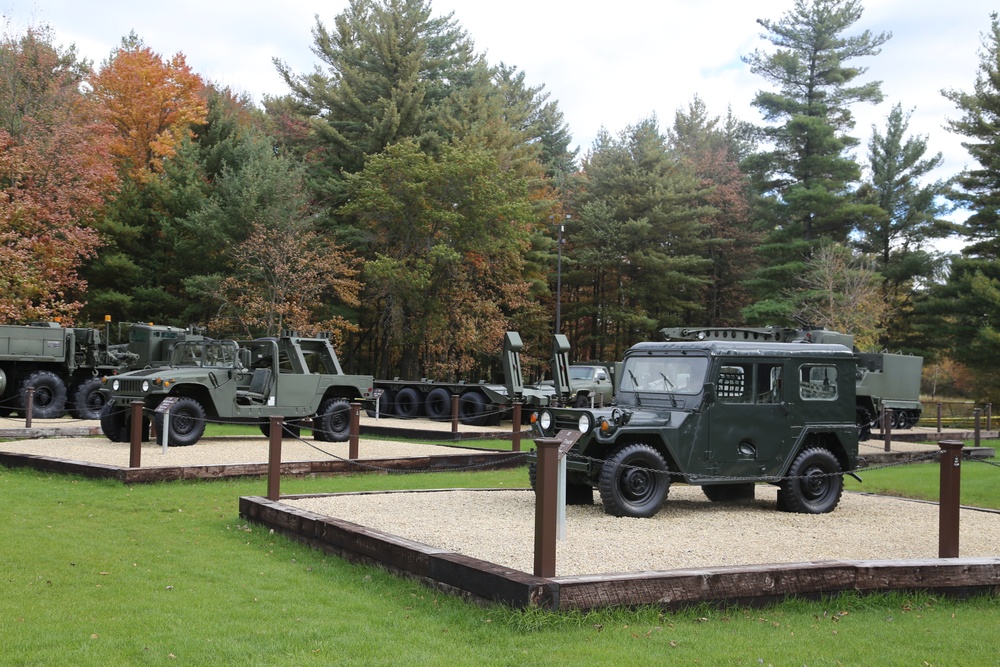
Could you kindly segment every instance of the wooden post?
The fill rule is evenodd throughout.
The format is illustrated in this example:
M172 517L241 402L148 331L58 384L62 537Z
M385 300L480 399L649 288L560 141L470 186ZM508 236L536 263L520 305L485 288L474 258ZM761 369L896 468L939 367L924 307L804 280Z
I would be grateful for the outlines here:
M981 409L978 408L974 410L974 447L980 447L981 437L981 419L980 421L981 413Z
M554 577L556 570L556 554L558 462L558 451L561 441L553 438L540 438L535 440L537 447L535 530L534 543L534 575L541 577Z
M939 526L939 558L958 558L959 552L960 474L963 443L959 441L940 441L938 444L941 449L940 462Z
M348 458L355 461L359 455L359 441L360 415L361 403L354 402L350 404L350 422L349 451Z
M458 433L459 415L459 394L452 394L451 399L451 414L452 418L451 433Z
M31 428L32 423L33 403L35 388L33 387L28 387L27 392L25 410L25 428Z
M512 429L512 452L521 452L521 429L522 405L520 401L516 401L513 403L512 414L512 418L513 424Z
M140 400L134 400L130 402L131 408L130 450L130 458L129 467L138 469L141 465L141 449L142 433L143 411L144 403Z
M992 403L986 403L986 428L987 432L992 431Z
M889 453L890 449L892 424L892 418L893 410L888 408L883 408L882 422L884 437L884 451Z
M276 501L280 499L281 444L283 427L283 417L279 416L270 416L269 444L267 498L272 501Z
M937 432L939 435L942 431L942 403L938 401L937 406Z

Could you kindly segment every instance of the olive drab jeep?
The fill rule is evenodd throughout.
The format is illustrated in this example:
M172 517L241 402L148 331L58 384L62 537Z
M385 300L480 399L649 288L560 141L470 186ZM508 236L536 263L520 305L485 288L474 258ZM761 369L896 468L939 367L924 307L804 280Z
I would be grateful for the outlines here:
M778 509L804 513L828 513L836 507L843 491L843 473L850 473L858 465L858 432L855 422L855 355L845 345L776 343L765 346L742 342L697 341L689 342L641 343L628 350L616 376L615 404L603 409L545 408L531 416L538 435L551 438L561 430L579 430L582 434L567 455L566 502L590 503L597 488L607 514L629 517L654 516L666 500L671 482L700 485L711 501L752 498L757 482L778 485ZM529 475L534 486L534 453L529 458Z
M329 337L306 338L287 331L281 338L262 338L249 341L217 340L183 341L174 345L168 366L131 372L103 378L107 402L101 414L101 430L111 441L128 441L131 417L130 402L137 400L144 402L143 433L148 432L148 421L152 417L160 434L166 421L169 432L168 444L176 446L194 445L203 435L207 421L258 424L265 435L269 434L271 416L286 418L285 433L296 436L305 419L311 420L314 439L324 441L345 441L349 438L350 400L371 401L373 394L373 377L344 374ZM170 409L165 421L166 410L158 410L161 404Z

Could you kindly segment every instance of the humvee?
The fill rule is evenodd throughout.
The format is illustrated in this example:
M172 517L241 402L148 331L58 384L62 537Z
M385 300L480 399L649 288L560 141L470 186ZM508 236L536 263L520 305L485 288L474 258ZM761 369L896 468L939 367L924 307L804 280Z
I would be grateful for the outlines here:
M665 502L672 481L700 486L711 501L753 498L757 482L778 485L778 509L804 513L828 513L836 507L843 491L843 473L851 473L858 465L858 431L855 422L855 355L845 345L776 343L767 345L725 341L639 343L628 350L616 378L616 397L613 405L602 409L545 408L532 415L533 427L541 437L552 437L561 430L576 430L582 433L567 455L566 499L568 503L592 503L594 489L598 489L606 513L626 517L652 517ZM529 477L534 487L535 457L529 457Z
M103 433L112 441L123 442L129 440L132 401L140 399L144 403L143 433L147 433L151 414L158 433L162 433L165 410L157 409L169 399L168 444L176 446L193 445L202 437L207 421L259 424L262 432L268 436L270 416L286 417L285 432L297 435L304 419L311 419L314 439L325 441L346 441L349 436L349 400L369 401L373 396L373 377L344 374L329 337L304 338L288 331L281 338L261 338L250 341L218 340L182 341L174 345L168 366L131 372L102 378L107 400L100 419Z

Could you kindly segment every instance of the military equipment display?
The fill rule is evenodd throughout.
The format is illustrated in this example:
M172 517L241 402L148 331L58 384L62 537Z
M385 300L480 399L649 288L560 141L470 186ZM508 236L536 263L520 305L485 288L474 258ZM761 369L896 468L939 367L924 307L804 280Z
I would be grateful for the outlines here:
M580 504L593 502L593 489L598 490L606 512L619 517L649 517L655 515L666 499L672 480L700 486L711 501L754 497L756 481L777 484L779 510L804 513L826 513L837 507L843 488L842 474L854 471L858 462L858 430L855 423L856 355L846 346L834 344L756 343L710 340L686 342L639 343L628 350L618 372L615 405L600 409L545 408L532 415L534 427L542 437L553 437L561 430L577 430L582 433L566 457L566 502ZM529 479L535 486L535 455L529 454Z
M409 418L424 416L436 420L446 420L452 417L452 396L458 396L458 417L463 424L477 426L489 423L499 423L501 416L511 408L515 399L530 407L549 405L554 394L553 386L525 385L521 382L520 360L521 340L517 332L507 332L504 339L502 360L505 384L453 382L437 382L425 379L419 381L407 380L375 380L375 386L382 391L379 401L379 411L381 415Z
M175 344L167 366L141 370L104 378L104 392L108 400L101 414L101 430L111 441L122 442L129 440L132 400L142 401L144 406L143 433L147 433L151 414L160 434L167 422L168 444L176 446L194 445L201 438L207 421L259 424L266 436L269 432L269 418L276 415L286 417L286 432L297 435L303 419L311 419L314 439L325 441L345 441L349 438L350 415L349 400L371 400L373 389L372 376L344 374L329 337L306 338L287 331L280 338L261 338L250 341L218 340L181 341Z
M173 342L188 335L187 329L145 324L130 324L128 344L108 345L106 332L92 328L65 328L55 321L28 325L0 325L0 410L7 412L12 410L24 416L29 390L33 390L32 416L43 419L63 417L67 412L76 419L97 419L104 404L99 377L136 368L163 363Z
M861 439L866 441L871 435L872 429L880 426L883 409L891 410L891 427L895 429L909 429L918 423L922 412L920 393L922 357L884 352L868 353L857 351L852 335L832 331L800 322L801 329L776 326L758 328L670 328L660 330L667 340L714 340L747 341L770 344L775 342L840 344L852 349L857 357L856 382L856 419Z

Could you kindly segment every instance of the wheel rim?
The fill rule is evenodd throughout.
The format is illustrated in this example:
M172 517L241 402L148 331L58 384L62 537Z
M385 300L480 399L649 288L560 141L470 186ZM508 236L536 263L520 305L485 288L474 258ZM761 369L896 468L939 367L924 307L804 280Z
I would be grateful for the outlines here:
M192 432L195 422L191 414L186 412L183 412L172 415L171 422L172 430L179 435L186 435Z
M336 433L344 429L348 423L348 419L344 410L339 409L332 412L329 419L330 430Z
M653 474L645 470L631 469L627 469L623 470L620 476L620 487L622 494L629 502L640 503L649 499L655 491L657 482Z
M830 477L826 475L826 471L821 466L810 466L808 470L804 472L804 478L802 481L802 486L803 496L810 500L820 500L830 491Z
M33 400L34 404L40 407L47 407L53 403L53 394L48 388L39 387L35 389Z

